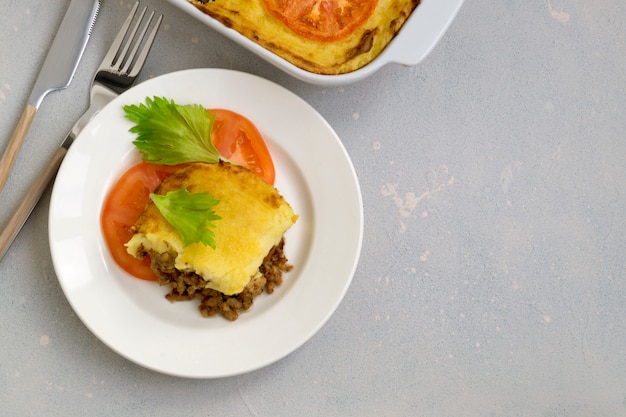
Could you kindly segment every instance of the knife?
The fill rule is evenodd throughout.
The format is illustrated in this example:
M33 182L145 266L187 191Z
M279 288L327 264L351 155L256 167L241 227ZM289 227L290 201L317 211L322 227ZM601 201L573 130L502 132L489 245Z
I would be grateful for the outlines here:
M40 72L31 92L26 105L0 162L0 193L5 186L12 167L37 111L44 97L50 92L68 87L74 75L87 43L100 7L100 0L72 0L68 8L42 66Z

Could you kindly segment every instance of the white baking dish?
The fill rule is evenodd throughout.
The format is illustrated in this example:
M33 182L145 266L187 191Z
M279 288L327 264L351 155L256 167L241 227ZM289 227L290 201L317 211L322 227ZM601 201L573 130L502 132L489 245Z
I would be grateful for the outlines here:
M415 9L398 34L384 50L371 62L358 70L348 73L336 75L320 75L301 69L257 44L236 31L225 26L216 20L198 10L186 0L167 0L171 3L216 31L233 40L289 74L301 80L314 84L332 86L349 84L362 79L372 74L385 65L392 63L409 66L416 65L427 56L448 28L465 0L422 0L421 4Z

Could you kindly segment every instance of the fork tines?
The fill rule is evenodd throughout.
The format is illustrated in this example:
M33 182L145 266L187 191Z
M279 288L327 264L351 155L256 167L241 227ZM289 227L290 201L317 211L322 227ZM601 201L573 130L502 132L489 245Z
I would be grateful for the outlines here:
M155 16L154 10L146 18L147 6L136 16L139 5L139 1L137 1L131 11L105 58L110 62L112 68L122 74L132 77L136 76L141 69L147 57L164 15L159 15L156 19L148 36L146 34Z

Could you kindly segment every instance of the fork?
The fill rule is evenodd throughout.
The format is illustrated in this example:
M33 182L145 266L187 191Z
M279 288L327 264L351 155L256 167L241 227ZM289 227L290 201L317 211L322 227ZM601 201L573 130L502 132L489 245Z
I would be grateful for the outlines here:
M108 103L133 85L146 60L155 38L162 20L163 14L157 17L148 34L148 30L155 16L154 10L146 17L147 6L143 8L135 20L139 5L137 1L97 70L92 81L90 91L90 104L86 112L79 118L30 189L0 234L0 260L1 260L26 221L47 187L55 176L69 148L79 133L90 120Z

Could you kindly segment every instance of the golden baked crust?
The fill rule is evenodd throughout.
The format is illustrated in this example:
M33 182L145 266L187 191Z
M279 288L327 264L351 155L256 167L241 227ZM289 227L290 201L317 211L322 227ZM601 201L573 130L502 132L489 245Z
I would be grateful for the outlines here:
M162 195L185 186L191 193L206 192L220 201L214 209L221 219L215 222L214 228L216 249L197 243L185 246L176 230L164 218L154 204L150 202L133 227L133 236L127 244L128 253L141 259L145 253L157 254L153 261L164 261L151 266L166 270L171 266L184 273L194 273L204 278L207 287L228 295L240 293L252 278L259 273L259 267L270 250L279 243L285 231L295 223L298 217L288 203L272 185L266 183L248 169L225 162L215 164L193 163L177 170L165 179L155 192Z
M366 22L347 38L336 41L316 41L302 37L293 32L266 10L263 0L187 0L200 10L228 27L233 29L272 52L300 68L313 73L331 75L352 72L366 65L379 55L382 51L396 35L412 12L419 4L421 0L379 0L373 13Z

